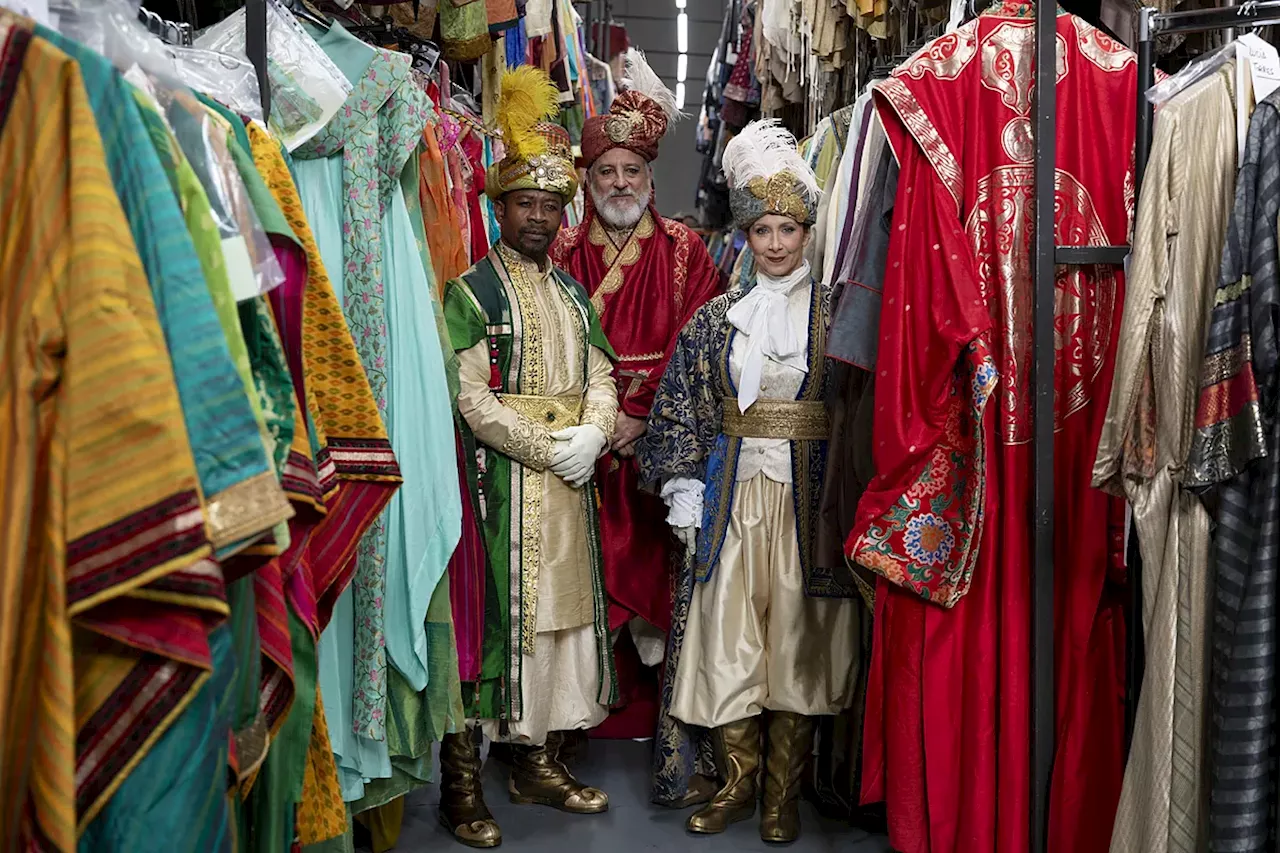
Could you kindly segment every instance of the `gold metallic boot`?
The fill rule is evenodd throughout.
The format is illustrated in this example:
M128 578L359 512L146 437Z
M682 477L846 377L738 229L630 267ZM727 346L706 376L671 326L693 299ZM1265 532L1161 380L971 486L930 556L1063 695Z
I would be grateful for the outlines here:
M754 814L757 795L756 777L760 760L760 730L758 717L751 717L715 729L713 736L720 771L725 780L724 784L707 805L692 815L687 822L687 831L700 834L712 834L724 832L732 823L748 819Z
M797 839L800 833L799 798L803 771L813 743L813 721L810 717L790 712L772 712L768 728L768 742L760 832L763 841L777 843L788 843Z
M518 804L540 804L575 814L594 814L607 811L609 802L606 794L598 789L584 785L575 778L558 758L563 739L563 732L549 732L545 745L535 746L517 745L513 747L513 764L509 787L511 802Z
M501 830L484 802L482 788L480 757L470 731L444 735L440 747L440 763L441 767L439 820L460 843L475 848L494 848L501 844L502 837Z

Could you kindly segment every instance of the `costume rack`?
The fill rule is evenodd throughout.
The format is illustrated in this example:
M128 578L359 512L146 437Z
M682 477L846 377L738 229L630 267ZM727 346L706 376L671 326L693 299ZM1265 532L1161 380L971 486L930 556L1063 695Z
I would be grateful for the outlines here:
M1056 87L1033 85L1036 148L1034 157L1035 201L1033 216L1032 269L1034 284L1033 363L1034 449L1032 653L1033 680L1032 733L1031 852L1042 853L1047 849L1049 789L1055 743L1054 624L1054 310L1056 265L1119 264L1127 262L1130 246L1057 246L1054 231ZM1135 152L1135 197L1140 190L1152 139L1153 107L1145 93L1154 83L1153 46L1157 35L1259 27L1280 24L1280 0L1250 0L1244 4L1162 14L1147 6L1140 9L1137 55L1138 69ZM1143 671L1141 564L1136 545L1131 536L1128 578L1131 592L1126 647L1126 745L1130 740ZM1057 3L1053 0L1036 0L1035 81L1055 79Z

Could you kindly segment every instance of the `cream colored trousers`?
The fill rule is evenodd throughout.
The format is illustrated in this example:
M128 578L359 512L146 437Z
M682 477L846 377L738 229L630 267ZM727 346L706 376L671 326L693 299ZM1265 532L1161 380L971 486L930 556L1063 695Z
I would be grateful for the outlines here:
M538 632L535 639L535 655L524 655L522 679L523 713L521 721L509 722L507 736L500 735L500 720L480 720L484 736L490 740L533 745L544 744L548 731L566 731L596 727L609 715L608 707L597 702L600 680L594 625L588 625L557 631Z
M857 602L851 599L822 599L805 597L791 485L777 483L760 475L737 485L728 528L718 562L707 582L695 584L675 685L671 714L686 723L713 728L758 715L764 709L812 715L836 714L851 704L855 683L855 641L858 625Z

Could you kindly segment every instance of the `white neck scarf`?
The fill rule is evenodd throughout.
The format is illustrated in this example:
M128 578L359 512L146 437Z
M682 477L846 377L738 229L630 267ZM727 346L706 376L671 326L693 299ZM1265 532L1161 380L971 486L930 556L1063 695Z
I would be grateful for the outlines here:
M805 261L787 277L777 278L758 272L755 286L727 312L727 319L739 332L747 336L747 348L738 385L738 405L742 414L758 399L765 357L807 373L808 366L806 356L807 335L802 340L790 324L788 314L788 294L809 282L811 274L810 264Z

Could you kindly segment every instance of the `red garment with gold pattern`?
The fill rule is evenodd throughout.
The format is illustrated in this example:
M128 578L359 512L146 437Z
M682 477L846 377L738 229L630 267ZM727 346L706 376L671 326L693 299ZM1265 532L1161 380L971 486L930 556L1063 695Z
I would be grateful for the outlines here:
M927 45L876 90L876 106L901 167L883 294L874 430L875 478L863 497L848 545L849 557L880 574L864 732L863 801L887 800L891 845L904 853L1021 853L1028 848L1032 460L1031 366L1033 306L1030 252L1034 198L1031 92L1035 30L1030 7L1005 4ZM1120 556L1123 504L1089 487L1094 456L1108 403L1123 296L1122 273L1111 267L1059 268L1057 278L1055 515L1056 746L1051 792L1049 839L1053 853L1107 850L1123 775L1124 611L1112 567ZM1057 18L1057 244L1070 246L1126 243L1131 212L1135 55L1081 19L1063 14Z
M550 251L554 262L585 286L601 319L602 329L619 358L614 370L622 411L634 418L647 418L675 338L692 313L720 290L720 275L701 240L685 225L660 217L652 205L622 247L616 245L589 201L584 223L561 232ZM599 462L598 478L601 506L601 531L607 593L610 597L610 624L614 629L636 614L666 632L670 624L670 593L667 572L669 533L664 505L656 496L640 491L635 461L608 453Z

